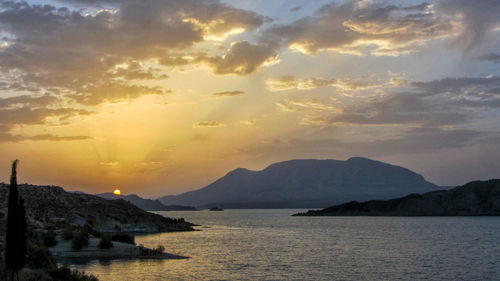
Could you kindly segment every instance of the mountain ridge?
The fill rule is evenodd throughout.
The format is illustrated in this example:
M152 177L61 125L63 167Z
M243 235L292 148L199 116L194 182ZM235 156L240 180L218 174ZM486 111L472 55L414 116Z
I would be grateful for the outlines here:
M347 160L321 159L296 159L273 163L259 171L255 171L242 168L234 169L205 187L177 195L171 195L158 198L163 204L172 204L191 205L206 208L216 206L224 207L242 205L249 207L267 202L270 208L274 204L286 207L287 202L294 202L293 207L326 207L330 203L340 203L354 200L387 199L414 193L421 193L439 189L437 185L427 182L421 175L402 167L362 157L352 157Z
M354 201L347 203L330 207L320 210L312 210L305 213L298 213L293 216L496 216L500 215L500 179L493 179L486 181L472 181L462 186L458 186L449 190L443 190L430 192L423 194L411 194L407 196L390 200L373 200L365 202L358 202Z
M185 210L196 210L196 208L190 206L172 205L166 205L162 204L159 200L148 199L138 196L137 194L119 195L109 192L104 193L94 194L97 196L109 200L113 200L122 199L129 202L143 210L148 211L162 211Z

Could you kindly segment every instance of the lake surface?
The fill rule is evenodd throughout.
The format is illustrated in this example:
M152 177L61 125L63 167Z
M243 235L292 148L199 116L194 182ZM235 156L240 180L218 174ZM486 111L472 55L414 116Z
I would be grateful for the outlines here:
M191 222L203 225L198 232L171 233L137 236L136 243L150 247L165 246L166 251L192 257L184 260L136 260L88 261L70 266L93 274L103 280L302 280L500 280L500 217L291 217L290 215L302 210L227 210L222 212L194 211L157 212L170 217L182 217Z

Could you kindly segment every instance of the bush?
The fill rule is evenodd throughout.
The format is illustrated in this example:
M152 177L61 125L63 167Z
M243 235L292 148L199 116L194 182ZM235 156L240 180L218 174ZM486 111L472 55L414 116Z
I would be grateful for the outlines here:
M44 246L42 241L36 241L36 243L32 242L33 241L28 241L27 250L26 263L26 267L33 269L44 268L52 268L56 267L56 261L52 256L50 251Z
M83 228L83 230L97 238L101 238L102 237L102 233L100 231L96 230L89 225L90 224L85 224Z
M116 233L112 235L111 240L113 241L125 243L131 244L135 245L135 238L133 235L125 233Z
M87 233L82 231L81 231L74 236L72 242L72 249L75 250L80 250L83 248L88 246L89 242L89 238Z
M50 247L49 248L57 245L56 234L54 231L50 230L51 231L46 232L43 237L43 242L46 247Z
M62 235L62 239L67 241L72 240L74 236L73 232L71 228L67 228L63 230Z
M98 280L95 276L91 275L87 275L83 272L81 272L77 270L72 270L67 267L68 266L65 266L61 267L51 271L50 274L54 281L98 281Z
M160 254L164 253L165 249L165 247L161 245L159 245L153 250L156 252L159 254Z
M111 237L107 236L103 236L100 241L98 245L99 248L102 249L109 249L113 247L113 244L111 240Z

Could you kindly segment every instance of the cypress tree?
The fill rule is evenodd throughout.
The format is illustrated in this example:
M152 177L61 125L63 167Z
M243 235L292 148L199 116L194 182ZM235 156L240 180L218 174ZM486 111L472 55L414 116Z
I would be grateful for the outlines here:
M12 170L10 182L8 205L7 227L6 232L5 259L6 268L12 271L12 278L13 280L14 274L24 267L26 259L27 239L27 232L26 213L23 199L19 197L17 186L17 165L19 161L15 160L12 164Z
M19 200L18 211L18 217L17 221L19 225L19 234L16 245L16 259L15 266L14 270L17 271L21 270L24 266L26 262L27 240L27 230L26 215L26 211L24 205L24 201L21 196Z
M18 218L18 201L17 178L16 170L17 168L18 160L14 160L12 164L12 171L10 181L9 195L8 202L8 211L7 220L6 235L5 256L5 260L6 268L14 271L15 266L16 262L16 241L19 235Z

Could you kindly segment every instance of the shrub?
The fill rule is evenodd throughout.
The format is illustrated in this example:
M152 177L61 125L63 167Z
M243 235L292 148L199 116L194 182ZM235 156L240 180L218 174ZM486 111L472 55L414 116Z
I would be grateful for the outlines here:
M72 240L74 236L73 232L71 228L67 228L63 230L62 235L62 239L67 241Z
M51 231L46 232L43 237L43 242L46 247L52 247L57 245L56 234L54 231L50 230Z
M100 241L98 245L99 248L102 249L109 249L113 247L113 244L111 240L111 237L107 236L103 236Z
M54 281L98 281L98 280L95 276L91 275L87 275L83 272L81 272L77 270L72 270L65 265L65 266L57 268L57 269L51 271L50 274Z
M33 240L28 242L27 255L26 259L27 261L27 267L32 269L45 268L51 268L56 267L56 262L52 256L50 251L44 246L42 241L36 241L35 244Z
M165 247L161 245L159 245L153 250L156 252L159 254L160 254L164 253L165 249Z
M72 243L72 249L75 250L80 250L85 247L88 246L89 242L88 234L86 232L80 231L80 232L76 234L73 238Z
M116 233L112 235L111 240L113 241L126 243L135 245L135 238L133 235L125 233Z
M83 228L83 230L92 235L95 237L100 238L102 237L102 233L100 231L96 230L89 225L90 224L85 224Z

